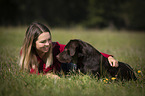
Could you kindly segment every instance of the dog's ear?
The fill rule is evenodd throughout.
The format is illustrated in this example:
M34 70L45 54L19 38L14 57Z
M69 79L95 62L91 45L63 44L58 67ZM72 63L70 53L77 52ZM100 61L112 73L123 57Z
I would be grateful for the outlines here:
M75 43L71 45L73 46L70 47L70 56L74 56L77 50L78 45L79 44Z
M72 45L70 51L70 56L73 56L77 53L79 57L85 56L83 55L86 53L83 45L81 43L83 42L81 40L77 40L70 45Z
M76 48L74 47L69 49L70 53L70 56L74 56L76 51Z
M77 50L76 49L78 46L78 42L75 40L70 40L70 42L68 43L68 47L67 45L70 55L70 56L74 56Z
M83 55L86 54L87 48L87 44L85 42L81 41L80 44L80 48L81 52Z

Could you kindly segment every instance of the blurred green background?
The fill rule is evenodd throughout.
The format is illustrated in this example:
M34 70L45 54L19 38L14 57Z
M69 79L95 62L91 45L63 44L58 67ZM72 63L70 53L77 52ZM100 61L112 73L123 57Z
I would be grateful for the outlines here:
M0 0L0 13L1 11L0 20L0 25L6 26L13 25L11 26L22 25L27 25L34 21L38 21L43 22L52 27L73 27L80 26L86 28L95 28L99 29L104 28L127 29L134 30L145 30L145 0Z

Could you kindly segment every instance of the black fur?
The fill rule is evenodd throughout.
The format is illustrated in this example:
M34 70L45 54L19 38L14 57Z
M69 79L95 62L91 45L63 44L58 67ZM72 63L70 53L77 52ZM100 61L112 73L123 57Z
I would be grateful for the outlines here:
M67 63L74 62L76 65L77 63L77 69L79 69L82 73L87 74L85 73L90 73L94 75L95 76L97 75L98 77L106 75L107 74L103 74L104 72L111 73L109 74L113 77L117 77L117 79L124 80L135 80L137 79L134 73L132 68L129 65L122 62L119 62L119 66L117 68L115 67L111 67L109 63L107 58L105 57L97 50L92 46L89 44L83 41L76 39L72 40L70 40L66 46L63 52L59 54L58 55L57 57L59 61L63 63Z

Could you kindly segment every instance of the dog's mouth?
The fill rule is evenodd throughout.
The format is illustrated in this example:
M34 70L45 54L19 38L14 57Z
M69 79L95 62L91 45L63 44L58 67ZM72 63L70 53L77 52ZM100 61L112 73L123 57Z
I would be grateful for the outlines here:
M57 55L56 58L57 58L59 62L64 63L71 63L71 59L65 59L60 57L62 56Z

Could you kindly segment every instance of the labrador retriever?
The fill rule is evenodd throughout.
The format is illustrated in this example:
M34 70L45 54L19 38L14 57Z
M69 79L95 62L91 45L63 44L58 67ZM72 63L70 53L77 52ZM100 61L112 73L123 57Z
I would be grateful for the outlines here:
M99 79L102 76L106 76L109 72L110 76L115 77L118 79L123 80L135 80L137 79L134 73L132 68L127 64L122 62L118 62L119 64L120 65L116 68L117 67L111 67L109 63L107 58L105 57L97 50L91 45L90 44L78 39L73 39L72 41L71 39L65 47L64 51L57 55L58 60L63 63L68 63L72 62L76 64L78 69L83 73L85 74L90 73L94 75L92 76L98 76Z

